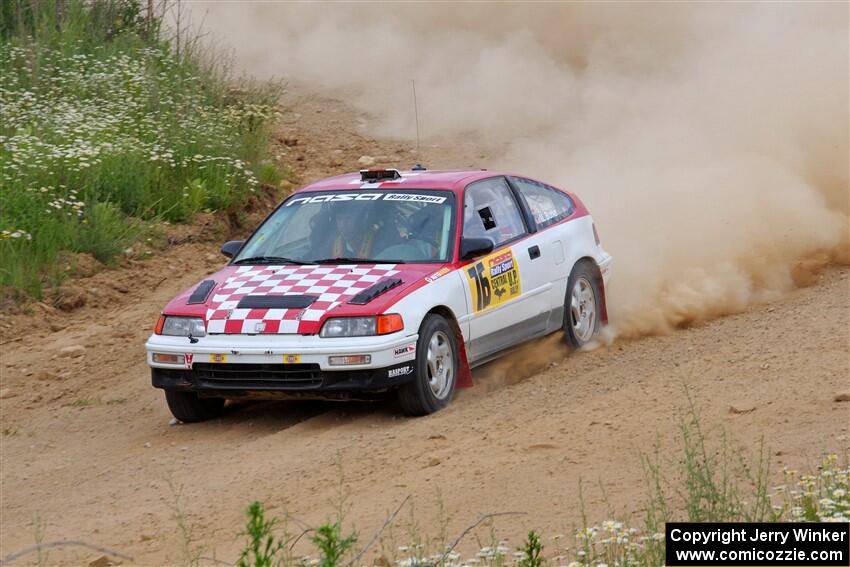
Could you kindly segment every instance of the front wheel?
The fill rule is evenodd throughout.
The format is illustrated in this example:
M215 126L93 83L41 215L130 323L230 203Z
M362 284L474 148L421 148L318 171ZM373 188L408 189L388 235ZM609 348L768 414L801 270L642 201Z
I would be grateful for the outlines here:
M223 412L225 400L221 398L205 398L199 397L197 393L191 391L165 390L165 395L168 406L173 416L184 423L192 423L206 421L220 416Z
M586 261L582 261L575 265L569 277L565 301L564 329L566 342L574 349L579 349L590 343L599 331L599 318L600 292L597 278L593 266Z
M415 365L415 378L399 388L399 401L403 411L409 416L424 416L435 412L448 405L454 393L458 371L457 340L453 330L444 317L432 313L425 318L420 328Z

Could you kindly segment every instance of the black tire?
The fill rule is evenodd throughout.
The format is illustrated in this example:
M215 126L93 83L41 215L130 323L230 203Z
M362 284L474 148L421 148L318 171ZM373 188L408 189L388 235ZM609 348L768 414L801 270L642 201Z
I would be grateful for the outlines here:
M444 317L434 314L426 316L420 328L415 363L415 375L413 380L399 388L399 402L404 413L410 416L425 416L446 407L454 395L459 367L457 341L454 330ZM440 353L445 347L445 352L450 353L451 359L447 364L445 355L440 355L441 364L437 365L438 373L436 377L432 376L429 363L429 347L433 340ZM444 384L442 378L441 368L449 372L445 376Z
M564 305L564 340L572 348L576 350L580 349L595 339L600 329L600 300L601 296L598 281L598 273L593 264L587 260L582 260L575 265L568 279ZM581 287L579 293L583 295L583 300L579 302L578 313L573 304L573 294L577 285ZM592 320L590 315L584 315L592 312ZM592 308L592 311L588 311L588 307Z
M197 393L189 391L170 390L166 390L165 395L168 406L173 416L182 422L188 423L192 423L205 421L219 417L223 412L225 401L223 398L205 398L199 397Z

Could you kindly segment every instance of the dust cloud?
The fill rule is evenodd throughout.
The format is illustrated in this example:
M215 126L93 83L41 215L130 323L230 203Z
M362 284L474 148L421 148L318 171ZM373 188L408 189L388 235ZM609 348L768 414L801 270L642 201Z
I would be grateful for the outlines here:
M474 370L475 388L463 393L465 397L474 397L484 395L496 390L519 383L530 377L540 373L557 364L569 354L569 349L564 341L561 333L556 333L537 340L528 342L511 351L509 356L503 356Z
M623 4L375 4L215 3L193 2L190 7L214 36L232 47L237 68L260 77L280 77L345 100L374 118L367 126L370 134L411 139L415 130L410 81L415 79L423 135L430 139L472 141L492 156L481 166L508 168L576 191L591 209L605 246L615 257L609 301L611 337L658 333L775 298L811 280L813 273L827 262L848 262L848 68L848 3ZM447 164L427 163L433 169Z

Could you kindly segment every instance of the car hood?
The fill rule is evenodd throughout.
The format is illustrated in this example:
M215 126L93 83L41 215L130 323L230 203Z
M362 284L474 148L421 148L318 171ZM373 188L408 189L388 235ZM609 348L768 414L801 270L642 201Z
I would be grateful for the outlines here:
M340 265L228 266L207 278L212 284L199 283L183 292L166 306L165 314L199 316L205 318L208 334L317 334L328 316L363 316L383 313L401 298L427 283L426 279L441 268L443 264L346 264ZM211 285L210 293L204 294L205 288Z

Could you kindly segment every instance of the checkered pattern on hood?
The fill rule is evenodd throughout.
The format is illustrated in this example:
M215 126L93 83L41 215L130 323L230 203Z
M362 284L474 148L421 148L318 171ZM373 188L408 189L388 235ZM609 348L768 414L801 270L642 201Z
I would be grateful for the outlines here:
M365 265L250 266L241 266L220 285L215 288L206 310L207 334L313 334L319 332L319 322L326 313L378 281L399 273L395 264L369 264ZM249 295L309 295L318 296L317 300L305 309L238 309L237 305L241 299Z

